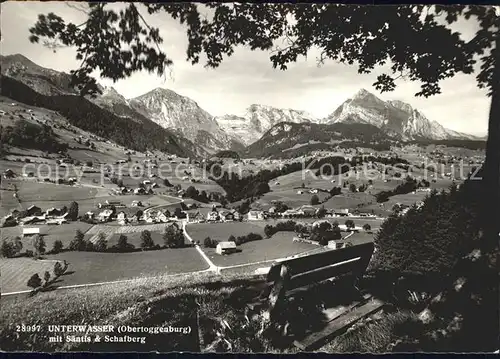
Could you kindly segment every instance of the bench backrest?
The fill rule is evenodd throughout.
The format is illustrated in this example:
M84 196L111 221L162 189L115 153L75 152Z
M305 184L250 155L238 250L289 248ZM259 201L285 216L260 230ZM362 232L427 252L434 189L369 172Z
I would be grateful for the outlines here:
M286 265L289 278L287 286L287 290L298 288L305 286L338 276L351 273L357 276L362 276L368 265L374 250L374 243L370 242L359 245L324 252L305 256L287 260L273 264L268 273L267 282L276 282L280 277L282 267Z

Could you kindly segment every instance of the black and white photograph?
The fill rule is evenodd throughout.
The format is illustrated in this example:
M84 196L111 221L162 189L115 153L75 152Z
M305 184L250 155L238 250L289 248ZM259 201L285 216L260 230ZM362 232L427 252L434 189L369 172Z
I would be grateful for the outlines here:
M499 334L500 144L500 5L381 5L318 3L182 2L124 2L8 1L0 3L0 351L5 352L158 352L298 354L302 352L335 353L499 353Z

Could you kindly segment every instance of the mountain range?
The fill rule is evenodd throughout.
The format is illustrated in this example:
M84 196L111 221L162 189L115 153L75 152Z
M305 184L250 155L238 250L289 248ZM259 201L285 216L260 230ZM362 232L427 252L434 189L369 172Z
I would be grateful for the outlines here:
M111 87L101 87L102 94L95 98L85 99L122 120L132 121L139 125L158 126L164 129L174 142L184 143L190 151L202 156L221 150L230 150L241 151L257 142L272 129L278 129L280 123L329 125L338 124L351 125L355 124L372 125L357 127L368 129L371 134L373 125L383 133L392 139L405 140L416 140L420 139L439 140L456 139L481 140L477 137L444 128L439 122L428 120L421 111L402 101L384 101L365 89L360 90L325 118L317 118L307 112L293 109L283 109L257 104L250 105L241 116L232 115L214 116L203 109L193 100L168 89L158 88L135 98L127 99ZM44 68L37 65L22 55L0 56L2 75L23 84L44 97L77 96L76 90L70 86L71 77L66 73Z

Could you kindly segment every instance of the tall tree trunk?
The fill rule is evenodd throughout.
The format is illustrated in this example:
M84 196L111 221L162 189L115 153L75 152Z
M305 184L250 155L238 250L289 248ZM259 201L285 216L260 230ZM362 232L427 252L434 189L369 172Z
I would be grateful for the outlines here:
M481 248L487 251L492 249L498 245L500 224L498 221L498 213L500 213L500 130L500 29L496 34L495 49L493 50L495 66L493 76L493 81L491 103L488 125L488 136L486 148L486 156L484 170L484 217L484 230L488 240L484 242L485 247Z

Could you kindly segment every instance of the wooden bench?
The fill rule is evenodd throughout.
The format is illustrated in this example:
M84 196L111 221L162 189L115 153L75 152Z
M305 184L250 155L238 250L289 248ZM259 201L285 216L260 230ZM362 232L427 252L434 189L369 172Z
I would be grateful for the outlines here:
M374 250L374 244L370 242L364 244L338 249L286 260L273 264L267 275L266 284L257 301L248 305L249 310L253 311L264 306L268 309L263 313L271 323L279 320L288 299L298 293L306 291L313 285L329 279L341 277L342 282L346 283L360 293L358 285L368 265ZM315 335L315 339L308 338L305 342L295 343L300 349L307 350L329 335L328 330L319 336ZM370 296L365 295L361 300L353 301L352 305L344 307L344 312L355 310L369 301ZM369 315L381 307L381 303L372 302L367 309L362 310L363 316ZM337 314L330 313L330 322L341 317L343 313L339 313L336 307ZM338 322L332 330L337 333L339 329ZM357 320L348 320L343 322L350 324Z

